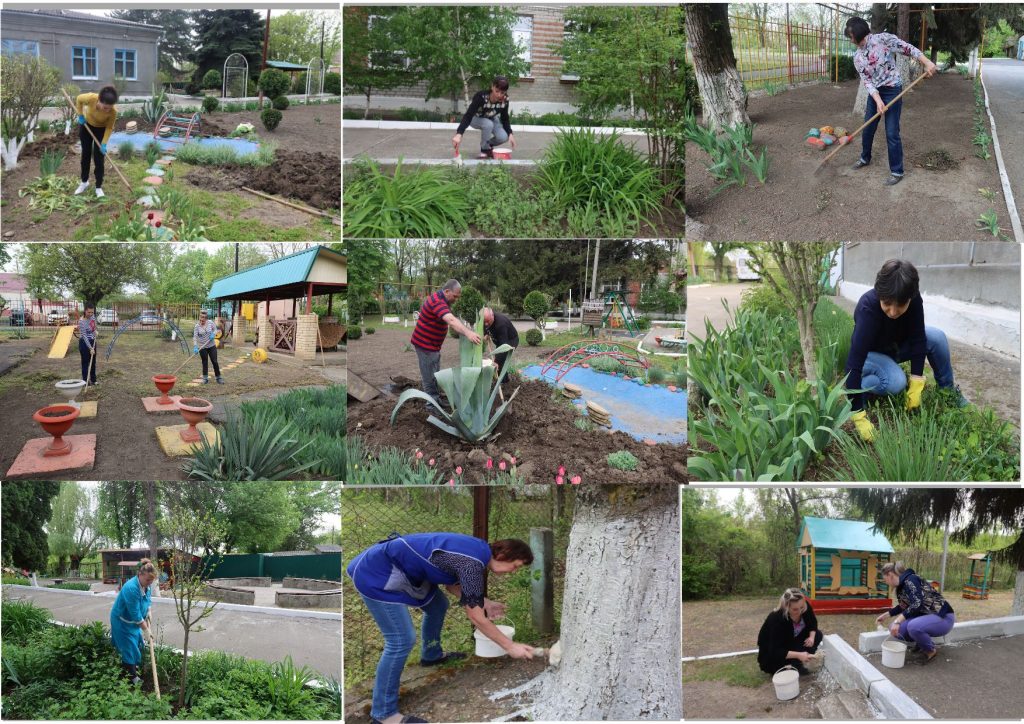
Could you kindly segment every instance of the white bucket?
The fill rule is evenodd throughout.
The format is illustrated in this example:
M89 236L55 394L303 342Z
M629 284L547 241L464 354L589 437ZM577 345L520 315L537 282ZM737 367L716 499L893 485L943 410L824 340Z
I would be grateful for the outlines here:
M799 673L794 666L787 665L778 670L773 676L772 680L777 698L781 701L791 700L799 695L800 686L799 683Z
M500 657L506 655L506 651L479 630L474 630L475 648L475 654L480 657L491 658ZM510 639L514 640L515 631L515 627L511 625L500 625L496 624L497 629Z
M892 639L886 639L882 645L882 665L891 668L902 668L904 665L907 646L905 643Z

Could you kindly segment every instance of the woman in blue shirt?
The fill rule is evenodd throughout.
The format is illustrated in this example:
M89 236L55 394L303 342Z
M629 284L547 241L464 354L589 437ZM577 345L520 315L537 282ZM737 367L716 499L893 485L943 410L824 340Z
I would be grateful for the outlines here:
M140 563L138 574L130 580L121 588L110 614L111 635L114 645L120 654L125 675L135 684L142 683L137 671L137 666L142 662L143 631L150 632L146 619L151 605L149 587L157 577L156 570L150 559L144 558Z
M484 597L486 573L507 574L533 562L533 553L522 540L508 539L491 543L463 534L437 532L400 536L396 533L358 554L348 565L346 571L384 636L384 649L376 671L371 712L373 724L410 724L426 721L418 717L401 715L398 705L400 676L417 638L408 607L420 608L423 612L420 664L426 667L465 657L463 653L444 653L440 643L441 631L449 604L446 595L437 588L442 584L452 595L457 596L474 626L514 658L528 659L533 656L533 648L511 641L490 620L504 615L505 606Z

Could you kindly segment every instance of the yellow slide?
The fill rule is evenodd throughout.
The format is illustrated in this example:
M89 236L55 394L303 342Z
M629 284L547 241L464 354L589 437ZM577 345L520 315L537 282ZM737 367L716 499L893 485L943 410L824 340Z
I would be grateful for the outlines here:
M55 334L48 354L48 358L53 359L63 359L66 355L74 332L75 326L63 326L59 327Z

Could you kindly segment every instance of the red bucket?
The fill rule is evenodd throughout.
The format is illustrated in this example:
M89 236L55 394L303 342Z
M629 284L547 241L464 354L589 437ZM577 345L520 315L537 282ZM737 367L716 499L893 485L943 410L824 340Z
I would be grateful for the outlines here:
M493 149L493 158L496 160L511 160L512 156L512 151L508 149Z

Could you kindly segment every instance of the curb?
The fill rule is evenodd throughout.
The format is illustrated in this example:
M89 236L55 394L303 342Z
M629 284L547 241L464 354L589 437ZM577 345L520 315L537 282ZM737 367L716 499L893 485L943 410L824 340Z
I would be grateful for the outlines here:
M405 165L450 166L458 166L452 158L430 159L386 158L374 158L373 161L378 165L397 165L401 162ZM521 159L501 160L463 159L461 165L466 167L479 166L488 166L505 165L512 166L533 167L537 165L538 161ZM364 157L357 158L343 158L343 164L350 165Z
M349 129L404 130L434 130L455 131L458 127L458 123L368 120L356 120L342 119L342 130ZM550 126L519 124L516 128L515 133L553 133L570 129L580 129L584 128L598 134L609 135L616 132L622 135L646 135L644 131L628 127L604 127Z
M829 634L824 637L822 649L826 654L824 660L824 667L840 684L844 688L858 689L866 695L871 703L883 714L883 718L929 720L933 718L928 712L894 684L837 634Z
M1001 153L995 121L991 111L989 97L984 80L983 70L979 75L985 98L985 108L991 125L993 146L994 153L997 161L998 171L1005 201L1007 208L1015 241L1019 244L1024 243L1024 230L1019 216L1003 158Z
M1024 635L1024 616L1008 616L998 618L969 621L955 624L953 629L946 636L933 638L938 644L949 644L954 642L997 637ZM889 635L887 631L881 632L864 632L859 635L858 648L861 653L876 653L881 651L881 644Z

